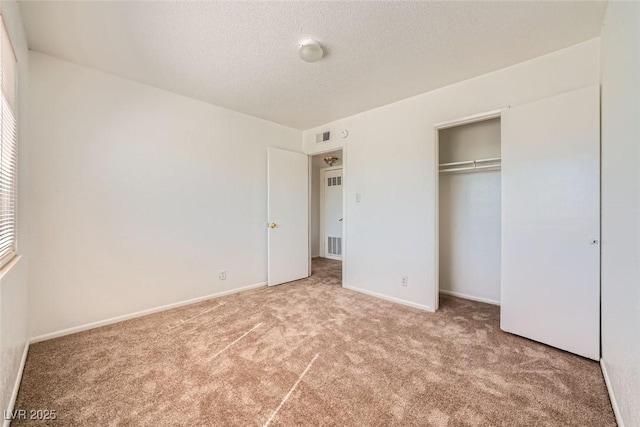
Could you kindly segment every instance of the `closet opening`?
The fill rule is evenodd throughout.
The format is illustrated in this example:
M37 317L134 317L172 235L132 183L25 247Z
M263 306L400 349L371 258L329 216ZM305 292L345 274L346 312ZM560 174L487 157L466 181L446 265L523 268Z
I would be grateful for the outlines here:
M492 304L500 305L501 253L501 127L499 112L436 126L437 189L438 189L436 218L437 247L436 310L443 294Z

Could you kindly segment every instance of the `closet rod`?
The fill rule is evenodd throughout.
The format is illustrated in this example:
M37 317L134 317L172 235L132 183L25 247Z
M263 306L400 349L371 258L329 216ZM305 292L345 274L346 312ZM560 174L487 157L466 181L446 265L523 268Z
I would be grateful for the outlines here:
M491 158L475 160L456 162L447 163L443 163L439 164L439 167L453 166L466 165L464 164L472 165L476 163L480 163L493 162L501 161L501 157L497 157L495 158Z
M489 162L496 162L501 161L501 157L497 157L495 158L489 158L485 159L475 160L476 163Z
M450 169L440 170L440 173L446 173L464 171L472 170L485 169L500 169L501 165L499 164L496 164L492 165L481 165L465 167L454 168Z

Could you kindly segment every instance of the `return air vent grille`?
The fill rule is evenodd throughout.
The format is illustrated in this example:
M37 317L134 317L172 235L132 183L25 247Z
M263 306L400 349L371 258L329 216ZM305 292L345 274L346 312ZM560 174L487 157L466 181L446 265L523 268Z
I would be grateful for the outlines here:
M328 237L328 254L334 256L341 256L342 248L342 238L340 237Z
M324 143L329 142L331 138L330 131L325 131L327 132L320 133L316 135L316 143Z
M338 177L331 177L327 178L327 186L340 186L341 184L341 176L336 176Z

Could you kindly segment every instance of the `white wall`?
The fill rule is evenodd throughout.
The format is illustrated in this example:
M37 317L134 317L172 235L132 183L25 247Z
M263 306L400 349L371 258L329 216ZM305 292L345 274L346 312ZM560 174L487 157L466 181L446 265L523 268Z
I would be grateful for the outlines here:
M30 53L31 80L30 105L32 155L30 168L33 241L30 273L32 334L39 335L167 304L266 282L267 273L266 183L267 146L300 151L302 132L39 54ZM217 272L226 268L228 280L218 281Z
M312 156L311 171L312 171L311 184L311 218L310 222L311 232L311 256L316 257L321 255L320 234L320 195L321 191L320 172L321 169L328 167L323 158L327 156L334 156L340 159L333 165L338 166L342 165L342 153L341 149L336 151L328 152L320 155Z
M443 163L472 160L500 157L501 153L500 143L501 141L500 118L488 119L468 124L446 128L439 131L439 162Z
M31 207L27 208L26 192L28 183L27 161L28 155L27 139L26 135L28 119L27 115L28 67L28 50L19 9L15 1L2 1L0 5L0 10L15 51L18 63L18 175L18 250L21 257L12 267L3 269L0 283L0 409L4 410L8 407L28 337L28 311L27 300L28 296L27 267L29 257L28 238L29 228L27 222Z
M440 174L439 179L439 276L441 292L492 303L500 304L501 252L501 175L499 170L484 170L471 172ZM439 132L439 163L446 163L500 157L500 119L493 119L444 129Z
M316 151L315 134L322 130L331 130L334 135L347 128L350 137L332 142L332 148L344 146L348 178L345 183L347 195L346 216L346 286L430 310L435 307L435 273L436 269L435 224L436 172L435 165L434 124L441 122L528 102L599 83L599 39L594 39L566 49L408 99L356 115L303 132L304 150L310 153ZM400 285L402 275L407 275L409 280L407 288ZM356 202L356 193L362 194L360 203Z
M640 426L640 173L640 3L611 1L608 5L602 35L602 271L601 281L602 363L613 395L614 407L618 409L619 420L627 427Z

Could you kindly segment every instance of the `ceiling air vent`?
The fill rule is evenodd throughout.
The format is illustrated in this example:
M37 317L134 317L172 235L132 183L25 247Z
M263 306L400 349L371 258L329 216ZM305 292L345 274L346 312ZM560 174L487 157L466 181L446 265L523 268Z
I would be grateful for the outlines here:
M320 133L316 135L316 143L324 143L329 142L331 138L330 133L330 131L325 131L327 132Z

